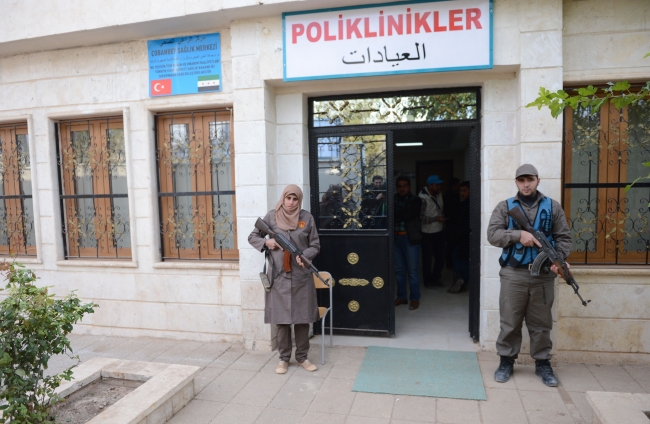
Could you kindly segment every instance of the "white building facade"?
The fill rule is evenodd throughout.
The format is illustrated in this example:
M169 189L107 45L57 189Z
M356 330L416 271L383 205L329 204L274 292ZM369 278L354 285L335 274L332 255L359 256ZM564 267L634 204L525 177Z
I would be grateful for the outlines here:
M271 210L286 184L299 184L305 193L304 209L315 189L310 180L310 98L363 95L372 93L476 87L481 96L477 118L480 123L480 283L477 338L483 350L494 351L499 328L499 251L486 241L487 220L497 203L515 194L514 171L520 164L529 162L538 166L542 192L566 203L589 189L578 173L567 167L567 159L579 160L567 143L566 120L525 106L536 98L541 85L552 90L625 79L640 82L650 80L650 59L643 59L650 44L650 3L638 0L621 0L614 8L605 0L493 0L493 68L487 69L288 82L283 81L283 13L352 5L339 0L269 1L228 0L116 1L101 5L88 1L14 2L6 5L0 21L0 136L3 140L5 222L0 248L34 270L60 296L74 290L83 298L101 306L74 330L80 333L134 337L147 336L210 341L243 341L248 349L272 349L274 330L263 321L264 295L258 276L263 256L246 243L256 218ZM642 241L650 239L646 210L631 207L621 213L641 218L626 227L638 256L631 258L621 246L613 260L603 244L617 237L616 231L594 224L598 237L591 248L605 255L573 266L584 297L593 300L585 309L567 285L556 283L554 340L556 357L566 361L646 363L650 361L650 268ZM222 91L150 98L147 40L219 33L221 38ZM227 142L220 158L192 159L206 146L197 141L185 147L189 158L183 179L174 155L174 137L162 133L175 122L194 133L209 133ZM195 239L180 240L174 234L195 234ZM576 223L574 238L587 234ZM608 162L604 156L594 162L596 167ZM13 157L7 140L15 140ZM197 241L204 230L207 244ZM89 139L75 139L75 130ZM359 6L378 2L357 0ZM472 173L466 164L462 175Z

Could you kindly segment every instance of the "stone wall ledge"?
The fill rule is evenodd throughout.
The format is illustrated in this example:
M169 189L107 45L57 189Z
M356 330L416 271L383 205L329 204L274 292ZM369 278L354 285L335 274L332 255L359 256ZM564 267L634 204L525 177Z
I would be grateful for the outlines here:
M650 354L646 353L610 352L583 351L571 350L563 350L559 349L553 355L553 363L573 363L619 365L646 365L650 364ZM526 359L530 359L530 363L535 362L527 355L519 355L518 364L522 358Z
M650 394L639 394L612 392L601 392L587 391L586 398L594 412L593 421L594 424L617 424L621 423L636 424L645 424L649 422L647 413L650 412Z
M165 262L153 263L153 268L158 269L206 269L235 270L239 270L239 261L206 262L192 261L169 261Z
M572 273L576 276L592 275L601 276L650 276L650 266L631 266L625 267L613 266L578 266L576 265L571 267Z
M119 268L138 268L138 263L128 260L119 261L121 260L107 261L108 260L81 259L69 259L71 260L57 261L56 263L58 267L96 267Z
M3 260L2 261L10 262L14 262L22 264L43 264L42 260L35 257L15 257L17 258L9 257L5 257L1 259Z

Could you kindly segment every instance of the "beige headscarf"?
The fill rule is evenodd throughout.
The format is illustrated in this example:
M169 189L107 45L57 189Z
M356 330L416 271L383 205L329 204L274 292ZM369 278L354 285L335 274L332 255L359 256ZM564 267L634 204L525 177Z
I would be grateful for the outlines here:
M284 190L281 197L278 201L275 208L275 218L277 226L281 229L287 231L296 229L298 224L300 211L303 198L303 191L296 185L288 185ZM284 199L291 194L298 196L298 203L294 210L288 210L284 205Z

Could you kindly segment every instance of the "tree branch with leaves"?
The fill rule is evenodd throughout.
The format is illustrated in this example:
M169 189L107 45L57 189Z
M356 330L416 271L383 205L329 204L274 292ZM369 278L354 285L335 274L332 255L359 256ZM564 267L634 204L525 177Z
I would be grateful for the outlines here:
M609 82L605 87L595 87L591 85L584 87L573 89L568 92L562 89L556 91L552 91L540 86L538 97L533 101L527 104L526 107L548 108L553 118L560 116L568 106L574 109L582 108L588 110L590 116L597 115L604 104L610 103L621 112L625 107L636 105L650 97L650 80L640 87L633 88L629 81ZM650 173L646 176L640 176L625 187L625 193L635 184L642 180L650 179ZM650 167L650 161L643 161L643 167ZM643 57L650 57L650 52Z

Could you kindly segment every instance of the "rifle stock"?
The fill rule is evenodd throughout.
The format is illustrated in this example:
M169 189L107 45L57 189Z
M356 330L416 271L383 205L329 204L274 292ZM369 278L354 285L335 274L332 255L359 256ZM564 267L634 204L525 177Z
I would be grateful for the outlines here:
M509 210L508 215L512 217L519 225L522 229L532 234L536 231L534 229L530 224L521 209L517 207Z

